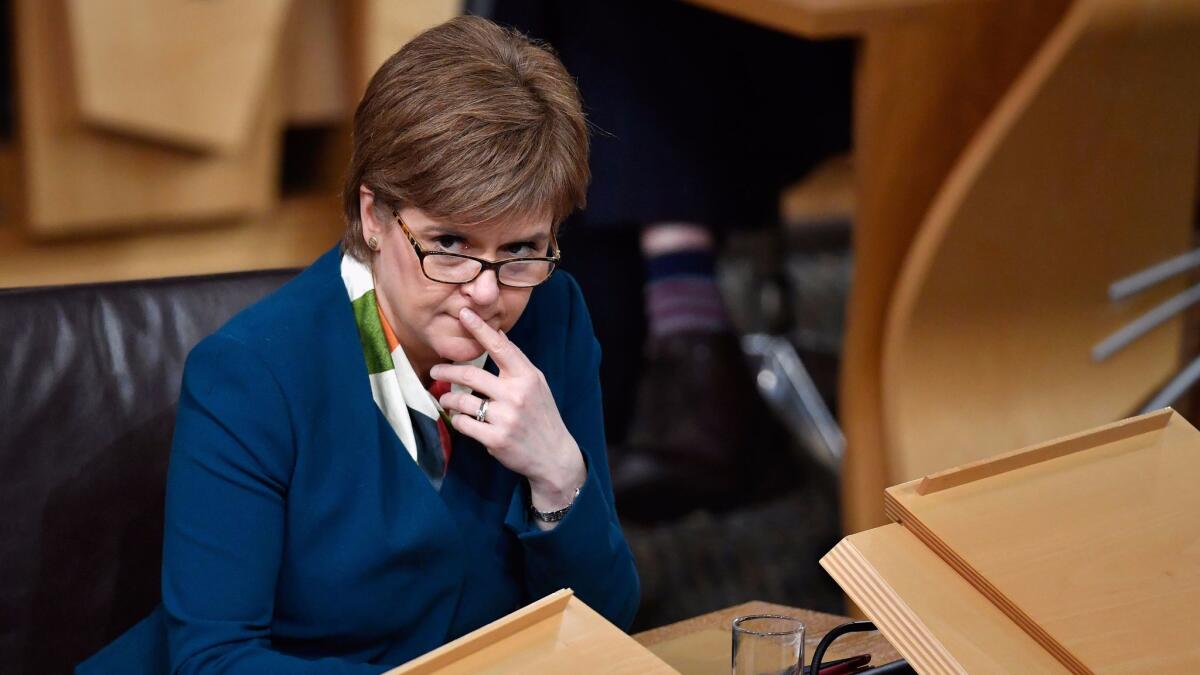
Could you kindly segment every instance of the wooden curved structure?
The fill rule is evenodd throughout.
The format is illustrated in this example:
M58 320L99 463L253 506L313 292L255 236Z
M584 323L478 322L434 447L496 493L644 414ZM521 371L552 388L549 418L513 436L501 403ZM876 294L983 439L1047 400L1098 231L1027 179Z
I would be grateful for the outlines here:
M890 482L883 422L881 376L884 327L895 284L905 256L931 204L962 152L1061 18L1070 0L961 0L914 20L870 28L859 53L855 109L855 149L859 197L854 236L855 270L848 306L839 397L839 414L848 445L842 469L842 515L845 532L856 532L886 523L881 495Z
M1192 0L1078 0L972 142L947 179L909 251L888 312L882 355L882 407L890 484L1127 416L1167 380L1179 364L1182 324L1177 320L1157 329L1103 363L1092 363L1089 352L1093 344L1182 287L1166 283L1130 300L1110 304L1105 291L1111 281L1190 248L1200 124L1200 4Z
M854 37L859 43L855 80L854 154L857 198L854 231L855 273L847 313L839 398L839 415L848 445L842 469L842 513L845 531L854 532L885 523L882 496L888 476L880 390L883 325L903 259L933 200L964 148L1061 18L1071 0L687 0L691 3L811 39Z

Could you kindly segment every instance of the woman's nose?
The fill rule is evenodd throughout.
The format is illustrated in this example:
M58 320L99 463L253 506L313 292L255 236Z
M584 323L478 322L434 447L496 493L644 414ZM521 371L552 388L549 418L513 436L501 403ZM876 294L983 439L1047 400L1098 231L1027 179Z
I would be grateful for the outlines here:
M484 270L479 276L469 283L462 285L462 290L475 304L485 306L495 302L499 294L499 285L496 270Z

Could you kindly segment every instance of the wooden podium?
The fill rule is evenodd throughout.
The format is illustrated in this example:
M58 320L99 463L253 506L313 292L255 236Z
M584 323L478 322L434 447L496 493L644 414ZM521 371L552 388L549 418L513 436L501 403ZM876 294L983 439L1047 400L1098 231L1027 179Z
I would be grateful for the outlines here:
M550 673L668 674L678 672L575 597L570 589L563 589L390 671L385 675L424 675Z
M1200 672L1200 505L1200 433L1173 410L1165 409L888 488L885 501L891 524L844 538L820 563L910 662L922 673L1072 673Z

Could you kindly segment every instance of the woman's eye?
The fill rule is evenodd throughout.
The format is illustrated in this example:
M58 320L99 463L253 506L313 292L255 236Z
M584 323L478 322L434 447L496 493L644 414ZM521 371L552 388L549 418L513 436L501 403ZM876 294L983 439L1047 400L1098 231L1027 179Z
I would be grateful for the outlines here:
M508 255L512 257L534 257L538 255L538 251L531 242L520 242L505 246L505 250Z
M441 250L457 252L462 246L463 242L461 238L451 235L442 235L434 238L433 241L436 246Z

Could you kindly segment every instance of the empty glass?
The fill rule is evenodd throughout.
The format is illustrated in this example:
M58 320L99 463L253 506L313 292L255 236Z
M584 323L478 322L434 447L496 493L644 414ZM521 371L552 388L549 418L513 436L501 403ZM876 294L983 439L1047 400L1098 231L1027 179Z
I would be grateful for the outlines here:
M732 641L732 675L798 675L802 673L805 627L801 620L779 615L750 615L736 618L733 622Z

